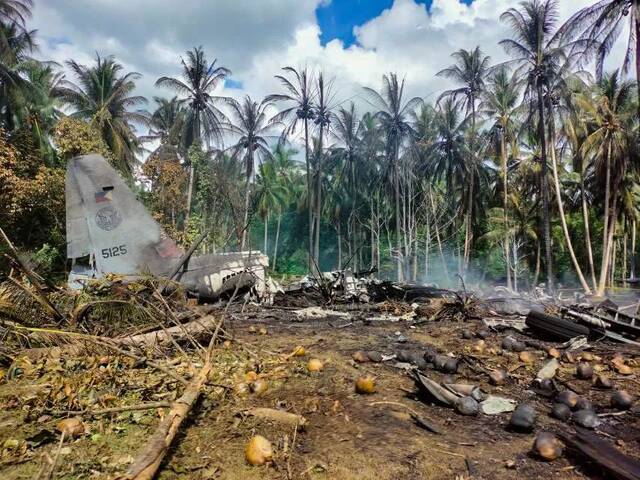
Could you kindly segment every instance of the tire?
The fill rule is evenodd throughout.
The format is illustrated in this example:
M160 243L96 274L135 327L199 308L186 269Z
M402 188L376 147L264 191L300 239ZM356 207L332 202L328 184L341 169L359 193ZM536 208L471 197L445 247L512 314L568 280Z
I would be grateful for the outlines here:
M587 327L555 316L549 315L539 311L531 310L526 319L526 325L531 329L544 334L546 336L559 339L566 340L582 335L589 336L591 330Z

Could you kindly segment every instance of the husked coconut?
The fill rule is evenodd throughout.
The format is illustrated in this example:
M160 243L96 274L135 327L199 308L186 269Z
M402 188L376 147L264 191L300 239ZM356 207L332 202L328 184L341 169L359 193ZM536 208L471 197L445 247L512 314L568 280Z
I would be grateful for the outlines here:
M554 434L550 432L540 432L535 439L533 449L536 455L547 461L552 461L558 458L562 455L562 444Z
M273 449L270 441L261 435L256 435L250 439L250 440L245 447L245 457L248 463L253 466L260 466L269 463L273 460Z

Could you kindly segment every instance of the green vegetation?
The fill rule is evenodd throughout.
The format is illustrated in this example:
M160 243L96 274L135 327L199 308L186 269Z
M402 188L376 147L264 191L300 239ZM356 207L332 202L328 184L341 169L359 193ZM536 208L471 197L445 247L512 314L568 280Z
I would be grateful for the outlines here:
M379 269L380 275L405 280L456 284L456 273L471 281L493 281L518 290L544 281L551 290L558 282L599 293L619 280L634 276L640 186L638 151L640 53L634 47L640 27L640 3L636 0L601 0L577 13L563 25L558 24L556 0L529 0L501 15L512 34L500 42L511 60L497 65L478 48L453 52L451 65L438 73L452 84L431 104L408 95L402 74L385 74L379 90L364 87L357 102L343 105L331 79L307 68L285 67L277 77L282 88L263 100L223 98L217 92L231 72L208 58L201 46L186 52L179 77L160 77L155 84L175 97L155 96L151 113L141 109L148 101L134 93L140 74L125 71L115 58L98 56L91 66L67 61L74 78L64 79L59 66L35 60L35 33L27 29L32 0L0 0L0 226L47 271L62 272L64 263L64 166L74 154L101 152L139 191L139 195L171 235L185 245L203 231L211 233L201 248L206 252L258 247L271 256L272 269L279 274L300 274L319 268ZM618 40L632 43L622 66L606 73L602 64ZM618 38L626 21L632 29L628 39ZM635 75L626 72L635 60Z

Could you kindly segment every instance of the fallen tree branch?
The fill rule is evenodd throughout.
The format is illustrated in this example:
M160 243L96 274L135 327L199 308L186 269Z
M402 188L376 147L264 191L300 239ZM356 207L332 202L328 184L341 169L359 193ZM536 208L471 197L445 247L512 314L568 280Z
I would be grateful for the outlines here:
M112 407L98 410L59 411L47 411L48 414L56 416L62 416L66 415L75 416L79 415L96 416L114 413L119 413L129 411L144 410L160 408L170 408L172 403L159 401L160 402L152 402L140 404L116 407Z
M209 315L184 324L147 333L112 339L115 344L122 345L132 345L148 347L155 347L170 342L176 337L194 336L211 330L217 327L217 321L213 316Z
M204 385L212 368L213 347L223 322L220 318L208 346L203 366L193 381L189 383L180 397L176 400L155 431L150 440L137 457L124 475L116 477L120 480L151 480L155 475L159 467L183 422L199 398Z

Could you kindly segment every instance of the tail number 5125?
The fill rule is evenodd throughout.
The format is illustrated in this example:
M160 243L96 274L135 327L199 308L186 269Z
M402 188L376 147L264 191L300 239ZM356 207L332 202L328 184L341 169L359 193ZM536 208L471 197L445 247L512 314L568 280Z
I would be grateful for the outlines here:
M126 245L113 246L115 247L106 248L101 250L102 257L105 259L113 257L123 256L127 254L127 250Z

